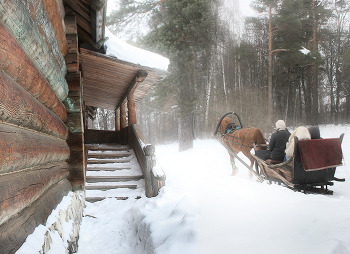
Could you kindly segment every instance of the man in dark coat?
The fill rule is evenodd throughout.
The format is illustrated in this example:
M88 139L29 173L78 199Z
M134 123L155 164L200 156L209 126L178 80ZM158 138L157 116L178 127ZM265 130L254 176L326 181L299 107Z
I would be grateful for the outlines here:
M272 134L269 145L269 149L270 153L265 156L265 160L267 159L271 159L273 160L282 162L284 160L285 154L286 144L288 141L290 135L291 135L289 131L286 128L285 122L283 120L279 120L276 122L276 126L277 130Z

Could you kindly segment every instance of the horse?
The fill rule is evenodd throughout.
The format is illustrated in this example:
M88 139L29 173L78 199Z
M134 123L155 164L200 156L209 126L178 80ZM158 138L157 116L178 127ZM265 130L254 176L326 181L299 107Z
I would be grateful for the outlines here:
M237 155L240 151L251 161L250 167L252 168L254 164L254 158L252 157L250 152L254 145L262 144L266 144L265 138L263 133L260 129L253 127L248 127L240 128L233 123L231 123L231 120L228 116L221 121L220 126L221 139L225 144L228 147ZM237 172L237 168L234 160L235 156L229 153L232 167L232 171L231 175L234 176ZM265 146L259 146L255 149L260 150L265 149ZM249 172L250 178L252 175L251 170ZM218 118L218 122L220 121Z

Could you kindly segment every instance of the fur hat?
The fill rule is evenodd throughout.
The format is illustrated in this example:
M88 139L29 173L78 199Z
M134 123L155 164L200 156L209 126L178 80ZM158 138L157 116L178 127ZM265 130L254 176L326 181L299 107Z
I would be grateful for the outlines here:
M286 129L286 125L284 121L282 120L278 120L276 123L276 128L280 130L285 130Z

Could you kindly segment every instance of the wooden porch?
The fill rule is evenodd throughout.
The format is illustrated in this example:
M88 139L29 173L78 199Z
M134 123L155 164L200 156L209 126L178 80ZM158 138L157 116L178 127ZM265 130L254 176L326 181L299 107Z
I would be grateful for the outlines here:
M112 189L117 193L126 188L133 189L137 192L142 188L148 198L157 195L159 190L165 183L165 175L155 175L152 170L156 163L154 146L148 144L138 127L135 106L137 101L141 99L152 88L165 77L167 73L163 71L126 62L113 57L90 51L82 48L80 55L82 72L84 77L82 83L84 110L84 141L86 153L85 189L87 188L87 200L96 201L108 196ZM97 130L88 129L87 119L95 117L92 108L103 108L115 111L115 131ZM117 168L119 163L134 164L131 168L121 171ZM118 153L112 152L124 147L124 154L131 154L118 159ZM109 196L121 199L128 199L128 195L114 195ZM98 158L92 160L91 156L97 153L95 149L100 149ZM128 169L131 172L140 171L137 175L125 173ZM111 167L106 170L101 165L109 163ZM105 147L110 148L108 157L105 151ZM90 170L93 164L100 164L100 166L94 166L94 170ZM128 183L138 181L136 188L134 183ZM141 195L129 195L135 198ZM96 193L89 197L88 193ZM131 156L134 161L129 161Z

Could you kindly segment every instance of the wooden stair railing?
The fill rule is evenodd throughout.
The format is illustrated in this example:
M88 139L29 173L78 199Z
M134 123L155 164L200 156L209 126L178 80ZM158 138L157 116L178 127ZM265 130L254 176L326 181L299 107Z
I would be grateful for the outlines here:
M133 123L129 131L129 136L130 140L129 141L133 148L135 153L144 175L145 179L145 191L147 197L154 197L158 195L160 188L164 186L166 177L164 173L160 167L156 166L156 162L155 149L154 145L148 144L147 143L138 125Z

